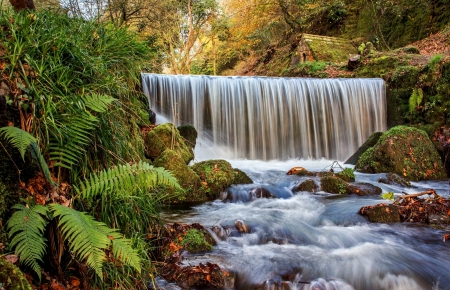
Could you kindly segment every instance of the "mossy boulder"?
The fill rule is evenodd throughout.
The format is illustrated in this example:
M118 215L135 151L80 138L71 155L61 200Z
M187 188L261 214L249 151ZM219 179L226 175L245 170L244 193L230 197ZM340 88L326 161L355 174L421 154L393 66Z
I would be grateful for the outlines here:
M346 168L340 172L336 174L337 176L345 181L350 182L354 182L355 180L354 170L351 168Z
M401 222L401 217L399 211L397 207L393 205L380 204L378 205L362 207L359 212L362 215L368 218L370 222L386 223L391 222Z
M208 242L209 241L205 238L211 236L205 231L206 232L196 229L189 229L185 234L183 238L182 239L181 244L188 252L193 253L197 253L202 252L211 251L213 248L212 244Z
M156 126L153 130L148 133L145 139L145 153L148 158L154 160L160 156L166 149L170 149L177 153L181 158L186 165L192 160L194 156L193 152L192 147L187 146L179 132L177 128L175 128L173 124L169 123L160 125Z
M356 152L349 158L345 162L345 164L356 164L362 154L375 145L383 134L382 132L375 132L368 138L364 144L360 146Z
M153 165L156 167L162 167L170 171L175 177L178 181L180 185L184 190L184 193L176 192L173 189L167 188L164 189L169 192L169 194L175 197L181 197L179 200L189 202L200 201L204 201L207 199L204 193L201 182L199 177L191 168L187 166L185 162L177 153L178 152L168 149L167 149L154 161Z
M348 183L341 179L335 176L325 176L320 179L320 186L321 190L322 190L329 193L342 194L346 194L347 192Z
M0 257L0 289L17 290L32 290L32 288L26 279L23 274L19 269L19 268L9 262L5 258Z
M305 180L293 188L292 191L295 192L305 191L310 192L316 192L318 188L318 187L314 180L311 179L307 179Z
M229 162L224 160L207 160L195 164L191 166L192 170L198 175L203 183L206 187L207 194L210 199L214 199L218 198L221 192L226 188L233 184L235 176L234 170Z
M366 173L375 173L392 172L402 176L408 180L418 180L441 179L446 177L440 157L432 142L424 131L412 127L402 126L398 126L389 130L382 136L374 147L368 149L359 159L355 167L358 171Z
M246 173L239 169L235 168L233 169L234 175L234 179L232 183L233 184L252 184L253 182L253 181Z
M177 128L180 134L184 140L185 144L191 148L194 149L196 144L196 140L198 136L198 135L197 131L195 127L191 125L182 125L178 127Z

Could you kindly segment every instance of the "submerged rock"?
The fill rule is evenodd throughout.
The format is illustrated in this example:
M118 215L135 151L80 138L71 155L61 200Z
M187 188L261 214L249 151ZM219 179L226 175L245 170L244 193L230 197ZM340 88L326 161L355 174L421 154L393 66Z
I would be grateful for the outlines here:
M359 212L362 215L368 218L370 222L386 223L389 222L400 222L401 220L400 214L398 208L392 204L388 205L384 204L378 204L378 205L362 207Z
M357 163L361 155L376 144L380 138L383 134L382 132L375 132L364 142L352 156L345 161L345 164L353 164L353 165Z
M310 192L316 192L318 188L318 187L314 180L310 179L306 179L308 180L305 180L293 188L292 191L295 192L305 191Z
M192 148L186 145L177 128L175 128L173 124L169 123L159 125L149 132L148 133L145 139L145 153L147 157L153 160L157 158L167 149L171 149L187 164L192 160L194 156Z
M379 140L375 146L367 150L359 159L355 167L358 171L366 173L375 173L392 172L403 176L408 180L415 180L441 179L446 177L441 160L437 151L433 144L424 131L415 128L403 126L397 126L386 132Z
M378 182L386 184L402 186L403 187L411 187L411 183L404 178L394 173L387 173L386 176L382 177L379 178Z
M382 189L379 187L369 183L365 183L359 182L357 183L353 183L348 185L347 189L346 189L348 194L355 194L359 196L375 195L379 195L382 193Z
M218 198L221 192L232 184L234 180L235 174L231 165L228 161L224 160L209 160L205 161L199 162L191 166L191 169L200 177L202 182L206 189L206 193L209 199L214 199Z
M305 168L298 166L292 168L285 174L289 175L306 176L315 176L316 174L305 169Z

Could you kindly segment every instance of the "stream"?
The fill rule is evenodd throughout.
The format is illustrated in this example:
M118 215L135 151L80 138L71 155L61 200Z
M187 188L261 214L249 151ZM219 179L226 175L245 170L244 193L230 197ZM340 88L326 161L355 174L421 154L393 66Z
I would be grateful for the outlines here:
M231 203L218 200L193 206L173 208L162 213L166 223L199 223L209 229L218 242L213 251L195 255L186 254L183 264L214 263L233 274L226 286L230 289L299 289L411 289L450 289L450 245L442 241L443 231L430 228L424 225L400 223L392 224L372 224L357 213L362 206L384 202L380 196L369 197L343 196L321 192L314 193L302 192L294 194L291 189L308 177L286 175L287 170L295 166L301 166L311 171L323 171L332 164L332 160L316 160L261 161L255 160L228 160L234 168L239 168L248 174L255 184L232 186L226 191L233 196ZM449 181L413 182L414 188L406 188L378 183L378 178L384 174L366 174L356 173L356 182L371 182L386 191L413 193L432 188L440 195L449 197ZM249 194L254 188L264 188L272 194L275 198L252 198ZM233 230L236 221L243 223L249 232L241 234Z

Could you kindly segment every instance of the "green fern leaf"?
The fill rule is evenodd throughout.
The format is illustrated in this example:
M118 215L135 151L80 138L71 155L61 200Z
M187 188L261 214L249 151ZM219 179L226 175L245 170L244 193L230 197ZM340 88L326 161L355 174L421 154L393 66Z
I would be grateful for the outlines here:
M90 94L92 95L85 95L81 97L86 107L92 110L100 113L105 112L107 108L115 99L106 95Z
M126 193L132 192L134 190L138 187L148 190L158 185L165 185L181 189L177 181L170 172L162 168L156 168L145 162L141 162L131 165L127 164L107 169L95 175L93 175L87 180L74 187L80 196L87 199L91 198L106 191L111 192L115 192L115 194Z
M409 110L411 114L414 110L415 110L417 106L416 106L418 98L418 91L417 89L413 89L413 91L409 99Z
M113 250L113 254L116 258L121 260L125 264L134 267L137 271L141 271L140 264L140 259L137 253L131 246L131 242L113 229L108 228L105 224L97 221L92 216L58 204L51 204L50 207L55 217L59 217L59 221L58 225L63 235L69 244L70 250L83 260L86 260L87 265L93 269L100 279L103 279L102 270L102 266L106 259L106 255L104 251L109 249L112 244Z
M17 210L7 222L7 228L9 232L9 237L12 238L10 246L15 248L15 253L20 256L21 263L29 267L41 278L41 273L38 261L42 261L44 255L46 250L46 240L44 237L44 231L48 221L43 217L46 217L48 213L48 208L41 205L36 205L31 207L27 207L20 204L11 207Z
M18 149L23 159L25 158L25 153L28 147L31 143L37 143L36 138L27 132L17 127L7 126L8 127L4 127L0 128L0 135L4 135L7 140L16 148Z

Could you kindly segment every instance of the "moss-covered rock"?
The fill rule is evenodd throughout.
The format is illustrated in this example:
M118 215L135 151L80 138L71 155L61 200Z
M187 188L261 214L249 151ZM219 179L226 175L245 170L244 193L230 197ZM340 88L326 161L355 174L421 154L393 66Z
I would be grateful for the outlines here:
M365 183L360 182L356 183L353 183L348 185L345 191L349 194L354 194L360 196L376 195L380 195L382 193L382 189L379 187L369 183Z
M234 175L234 179L232 183L233 184L252 184L253 182L252 180L246 173L239 169L235 168L233 169Z
M192 170L200 177L203 183L206 187L206 193L210 199L216 199L224 189L228 187L233 183L235 176L234 170L229 162L224 160L207 160L195 164L191 166Z
M367 206L360 209L359 213L364 216L368 218L370 222L386 223L391 222L399 222L401 221L401 217L397 207L393 205L389 205L382 204L378 205L372 206Z
M382 132L375 132L368 138L364 144L360 146L356 152L349 158L345 162L345 164L356 164L362 154L367 151L370 147L372 147L377 143L379 139L383 134Z
M386 176L380 177L378 181L378 182L386 184L396 185L404 187L411 187L411 183L404 178L397 174L393 173L387 173Z
M341 179L335 176L325 176L320 179L320 189L326 192L338 194L346 194L347 192L348 183Z
M351 168L346 168L335 175L347 182L354 182L355 180L354 170Z
M0 257L0 289L17 290L31 290L32 288L28 282L25 278L22 272L14 265L9 262L4 258Z
M183 238L182 239L181 244L188 252L192 253L196 253L210 251L214 248L213 247L206 239L205 236L209 236L209 234L205 233L204 232L197 229L189 229L185 234Z
M318 187L314 180L311 179L307 179L305 180L293 188L292 191L295 192L305 191L310 192L316 192L318 188Z
M145 141L145 153L147 157L153 160L159 157L166 149L170 149L177 153L181 158L187 165L194 157L192 148L186 145L177 128L175 128L173 124L169 123L165 124L159 125L147 134Z
M355 167L358 171L368 173L375 173L392 172L403 176L408 180L418 180L441 179L446 177L441 160L437 151L425 132L415 128L403 126L397 126L386 132L379 140L375 146L367 150L360 158Z
M184 140L185 144L191 148L195 148L196 142L198 135L197 131L195 127L191 125L182 125L178 127L177 128L180 134Z
M167 188L163 188L171 195L175 197L180 197L180 201L192 202L197 201L203 201L207 200L203 190L199 176L190 168L186 164L182 158L174 150L167 149L154 161L153 165L156 167L163 167L171 172L175 176L178 181L180 185L184 190L184 193L175 192L173 189Z

